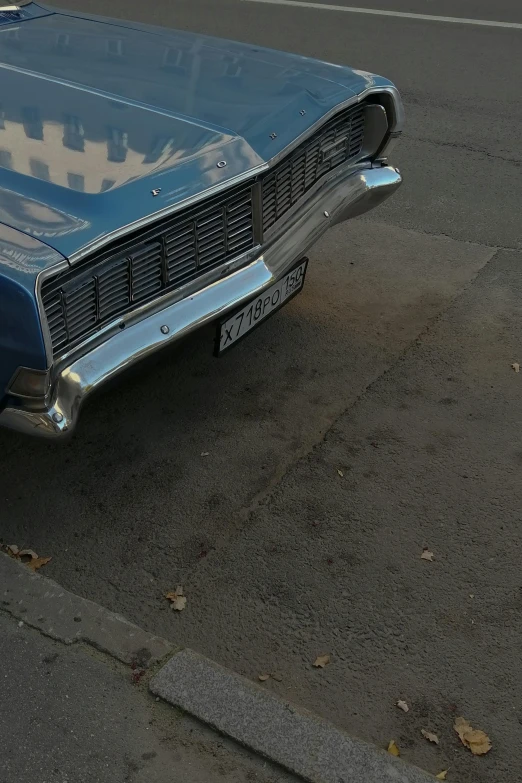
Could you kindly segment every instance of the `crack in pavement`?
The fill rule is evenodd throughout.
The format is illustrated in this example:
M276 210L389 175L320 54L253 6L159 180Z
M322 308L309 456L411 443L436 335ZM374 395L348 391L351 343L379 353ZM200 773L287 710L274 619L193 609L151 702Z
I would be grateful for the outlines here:
M446 239L466 245L474 246L491 250L495 252L502 251L517 253L522 249L522 244L518 246L504 245L498 243L492 244L482 241L461 239L456 236L442 232L425 230L417 227L415 228L403 227L403 231L408 231L423 236L431 237L437 239ZM386 220L381 218L380 222L395 227L399 227L396 222ZM364 223L371 224L373 220L364 216L358 219Z
M349 411L357 406L385 376L391 372L410 352L414 347L420 345L431 330L445 315L458 299L464 296L467 292L478 280L486 268L504 248L495 248L490 256L454 297L447 301L446 306L428 320L420 331L404 348L391 363L382 369L380 373L369 382L345 408L331 417L325 428L321 430L318 437L312 439L282 462L264 487L252 497L247 505L240 509L237 513L235 522L231 522L222 536L218 538L205 559L207 568L209 562L227 545L228 541L236 536L245 528L248 521L255 513L258 508L268 500L294 466L302 459L310 455L319 448L340 419ZM201 561L199 561L187 571L187 580L195 576L200 568Z
M454 142L448 142L414 135L410 133L405 133L404 138L438 147L447 147L459 150L461 149L470 152L479 154L489 158L519 165L522 163L522 159L518 158L510 158L493 153L483 148L475 147L472 145Z

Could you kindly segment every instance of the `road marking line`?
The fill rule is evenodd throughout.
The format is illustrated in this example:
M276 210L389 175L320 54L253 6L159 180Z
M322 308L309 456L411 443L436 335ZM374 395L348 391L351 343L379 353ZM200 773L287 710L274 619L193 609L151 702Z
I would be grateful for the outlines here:
M471 25L488 27L492 27L516 29L522 29L522 23L506 22L440 16L374 9L344 6L320 3L316 2L306 2L306 0L241 0L244 2L253 2L286 6L290 6L363 14L404 18L416 20L431 21Z

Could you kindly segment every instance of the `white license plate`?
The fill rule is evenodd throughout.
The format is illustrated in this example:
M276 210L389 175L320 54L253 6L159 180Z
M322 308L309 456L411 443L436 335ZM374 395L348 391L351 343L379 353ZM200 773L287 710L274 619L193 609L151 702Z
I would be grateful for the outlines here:
M308 259L302 259L294 268L259 296L245 305L218 325L215 354L220 355L231 347L298 293L303 288Z

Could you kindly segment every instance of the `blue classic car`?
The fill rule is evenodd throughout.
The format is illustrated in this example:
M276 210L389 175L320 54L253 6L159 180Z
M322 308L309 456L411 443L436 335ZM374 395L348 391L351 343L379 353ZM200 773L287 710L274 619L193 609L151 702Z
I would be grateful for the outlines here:
M331 226L368 210L386 199L402 182L398 171L386 158L403 125L403 109L397 89L387 80L373 74L289 54L193 34L54 10L31 1L0 6L0 425L33 434L58 439L73 431L84 399L100 385L137 361L206 323L216 323L215 353L219 356L298 292L304 283L307 250Z

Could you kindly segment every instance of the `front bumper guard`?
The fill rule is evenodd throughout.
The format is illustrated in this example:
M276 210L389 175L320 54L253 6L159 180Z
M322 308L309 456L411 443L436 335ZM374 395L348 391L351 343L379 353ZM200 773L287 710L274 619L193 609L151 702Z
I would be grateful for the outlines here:
M379 204L394 192L401 183L400 171L389 166L377 164L372 167L342 172L313 194L254 260L226 277L136 322L92 348L58 373L45 403L39 408L10 404L0 412L0 425L19 431L47 438L60 439L72 433L77 422L81 406L88 395L107 381L147 356L208 323L216 320L268 288L300 257L309 249L330 226L366 212Z

